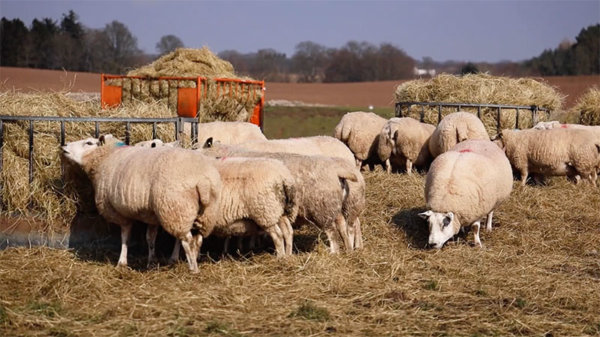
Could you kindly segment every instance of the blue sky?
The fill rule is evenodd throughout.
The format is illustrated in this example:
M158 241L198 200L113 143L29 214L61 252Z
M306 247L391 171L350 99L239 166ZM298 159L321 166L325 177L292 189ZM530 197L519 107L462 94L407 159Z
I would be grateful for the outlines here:
M600 22L600 0L540 1L460 1L456 0L416 1L240 1L148 0L88 0L66 1L0 0L0 16L10 19L19 18L29 27L33 19L51 18L59 22L63 14L72 9L79 17L81 23L90 28L102 28L113 20L123 22L138 40L138 46L146 52L153 53L161 36L172 34L178 36L188 48L207 46L216 53L226 50L236 50L243 53L253 52L265 48L271 48L291 56L299 42L312 41L328 47L339 48L352 40L376 44L391 43L419 61L427 55L437 61L453 60L478 62L482 61L495 62L503 60L519 61L539 55L543 50L556 48L563 39L574 40L581 29Z

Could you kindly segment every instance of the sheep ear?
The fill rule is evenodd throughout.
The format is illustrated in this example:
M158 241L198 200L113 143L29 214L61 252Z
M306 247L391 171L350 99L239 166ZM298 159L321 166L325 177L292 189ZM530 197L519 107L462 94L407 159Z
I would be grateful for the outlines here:
M154 142L151 143L151 148L155 148L156 147L156 143Z
M205 142L203 146L203 148L211 148L213 144L213 137L209 137Z
M396 130L393 135L393 137L392 137L394 141L397 141L398 135L398 130Z
M428 220L431 215L433 215L433 212L430 210L417 214L423 219Z
M99 141L101 145L105 144L107 141L114 138L112 135L113 134L106 134L101 136L100 135Z

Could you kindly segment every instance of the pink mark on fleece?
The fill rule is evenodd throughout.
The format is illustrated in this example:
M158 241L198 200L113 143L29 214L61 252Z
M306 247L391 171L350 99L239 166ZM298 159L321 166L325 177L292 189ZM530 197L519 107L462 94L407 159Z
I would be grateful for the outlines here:
M561 128L568 128L568 125L566 124L561 124Z
M460 150L459 153L472 152L472 150L468 149L463 149L465 150Z

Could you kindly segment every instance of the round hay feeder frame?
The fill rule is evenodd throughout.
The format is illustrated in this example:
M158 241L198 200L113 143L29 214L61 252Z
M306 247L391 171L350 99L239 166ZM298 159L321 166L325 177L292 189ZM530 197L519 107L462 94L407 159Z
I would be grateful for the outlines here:
M534 105L529 106L519 105L488 104L474 103L460 103L438 102L397 102L395 105L395 117L408 117L411 113L413 106L420 107L419 116L420 122L425 122L425 108L437 108L437 119L436 126L442 119L442 108L449 108L456 109L457 112L462 111L466 108L471 110L476 109L476 114L478 118L482 119L482 109L495 109L496 113L495 117L496 123L496 132L499 133L502 127L501 120L503 111L508 109L516 111L516 115L514 128L519 130L519 119L521 111L528 111L531 115L531 119L534 126L540 119L540 114L544 114L544 120L550 116L551 110Z

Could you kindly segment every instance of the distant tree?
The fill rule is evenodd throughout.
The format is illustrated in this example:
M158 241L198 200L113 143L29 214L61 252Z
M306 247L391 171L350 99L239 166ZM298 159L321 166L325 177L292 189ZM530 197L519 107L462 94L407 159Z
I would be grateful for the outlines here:
M382 81L383 80L393 80L409 78L412 76L415 63L414 59L408 56L405 52L390 44L384 43L379 48L375 62L376 76L372 80Z
M461 75L472 74L476 74L480 72L478 68L474 63L470 62L468 62L461 68L460 73Z
M20 19L7 20L4 16L0 21L0 66L18 66L22 67L28 65L27 44L28 46L29 30Z
M162 36L158 43L156 45L156 49L161 55L169 53L175 50L175 49L184 47L184 43L177 36L173 35L164 35L166 36Z
M85 32L84 27L79 23L77 15L71 10L67 14L63 14L63 18L60 24L60 30L57 36L56 41L57 58L62 68L79 71L85 70L85 58L84 54Z
M328 65L325 71L325 77L324 82L354 82L365 81L367 76L363 62L363 57L372 46L365 42L361 43L354 41L350 41L342 48L333 52Z
M259 78L269 81L282 81L286 77L284 73L287 73L288 68L286 54L277 52L273 49L262 49L257 52L256 57L251 67L251 73Z
M254 59L254 56L242 54L237 51L233 50L226 50L218 53L218 57L231 63L235 70L236 74L244 74L250 77L250 69L249 64L253 62L249 59Z
M297 44L295 48L295 52L291 59L292 70L298 74L300 82L316 82L321 81L324 77L324 71L329 59L328 50L327 48L319 44L309 41L305 41Z
M573 56L573 61L576 65L575 72L577 74L600 74L600 23L583 29L576 38L576 43L572 46Z
M109 48L110 44L108 37L102 29L91 29L86 31L84 47L84 68L90 72L99 72L112 73L116 72L113 65L111 51Z
M110 63L106 65L108 69L105 71L119 74L124 72L128 69L135 65L137 60L141 53L137 45L137 38L133 36L127 27L122 23L118 21L113 21L106 25L103 32L106 38L104 40L107 44L106 46L109 56Z
M30 32L29 47L31 52L29 65L35 68L50 69L59 69L60 65L57 56L56 38L58 34L59 29L55 21L49 18L45 18L40 21L36 19L33 20Z

